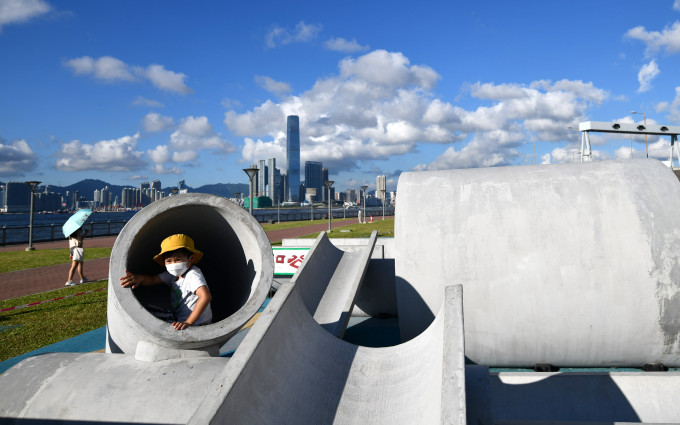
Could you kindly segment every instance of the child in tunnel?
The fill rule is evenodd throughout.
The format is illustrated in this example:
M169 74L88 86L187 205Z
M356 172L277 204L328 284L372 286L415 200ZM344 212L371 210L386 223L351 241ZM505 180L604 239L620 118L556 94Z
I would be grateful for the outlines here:
M181 234L175 234L164 239L161 244L161 252L153 258L167 270L157 275L134 274L126 271L124 276L120 278L122 287L129 287L133 289L140 285L146 286L164 283L171 287L171 303L174 315L172 326L177 330L181 330L193 325L202 325L210 323L212 319L212 313L210 303L212 297L202 272L195 264L199 262L204 254L200 251L194 248L194 242L189 236Z

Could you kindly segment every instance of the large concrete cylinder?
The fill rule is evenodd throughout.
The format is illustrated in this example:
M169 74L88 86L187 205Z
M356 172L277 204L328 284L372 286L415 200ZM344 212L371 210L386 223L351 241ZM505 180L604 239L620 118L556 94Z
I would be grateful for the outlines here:
M395 268L400 325L403 339L409 340L424 330L439 309L446 285L460 283L464 286L465 357L478 364L525 367L543 363L567 367L640 366L648 362L680 367L680 183L672 172L656 160L631 160L542 166L512 167L404 173L399 179L395 231Z
M107 352L136 354L138 343L143 342L146 351L148 346L181 350L196 350L195 354L200 353L216 354L219 346L225 342L253 316L265 300L273 279L273 256L268 238L259 223L241 207L221 197L203 194L183 194L156 201L136 214L121 231L113 247L110 263L107 320ZM204 254L198 266L204 274L212 296L213 323L205 326L193 326L179 332L169 324L153 316L149 310L150 306L163 307L169 303L169 288L164 284L133 289L120 287L119 280L125 271L154 275L164 270L152 259L160 250L160 243L166 237L177 233L187 234L194 240L196 248ZM193 355L186 352L180 356Z

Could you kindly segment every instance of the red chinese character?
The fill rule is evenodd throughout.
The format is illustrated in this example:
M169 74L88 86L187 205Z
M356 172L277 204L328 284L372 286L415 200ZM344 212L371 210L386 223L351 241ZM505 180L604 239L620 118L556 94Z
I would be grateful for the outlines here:
M304 259L304 255L300 255L300 257L296 256L298 255L293 255L292 258L288 259L287 261L291 267L295 268L297 269Z
M286 255L277 255L275 259L275 262L279 264L284 264L285 256Z

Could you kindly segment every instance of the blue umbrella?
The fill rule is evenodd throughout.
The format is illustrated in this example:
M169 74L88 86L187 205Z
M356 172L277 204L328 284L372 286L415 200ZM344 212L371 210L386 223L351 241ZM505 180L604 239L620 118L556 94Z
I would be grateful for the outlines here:
M78 211L72 216L68 219L66 223L63 225L62 230L65 237L68 237L84 225L85 222L92 212L90 209L85 208Z

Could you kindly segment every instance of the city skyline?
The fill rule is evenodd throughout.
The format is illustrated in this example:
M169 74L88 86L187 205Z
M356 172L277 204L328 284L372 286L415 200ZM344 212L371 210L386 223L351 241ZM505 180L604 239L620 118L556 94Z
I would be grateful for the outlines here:
M0 0L0 57L7 66L0 68L0 181L39 180L63 187L90 177L119 185L137 186L141 181L186 179L199 186L211 183L248 183L242 169L262 159L274 158L281 171L288 169L286 153L287 115L299 116L301 164L316 160L328 167L338 192L365 185L375 189L377 175L385 175L387 190L393 190L402 171L571 162L579 150L578 122L588 121L642 122L680 125L680 84L674 74L680 58L680 0L663 0L646 4L629 0L512 3L499 1L406 3L401 1L339 4L263 2L256 5L205 1L199 3L122 0L113 4L43 0ZM628 139L599 134L592 140L595 160L631 157ZM667 159L668 139L649 137L649 157ZM645 157L645 139L632 138L632 157Z

